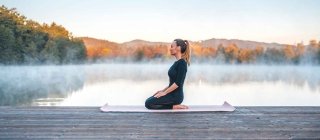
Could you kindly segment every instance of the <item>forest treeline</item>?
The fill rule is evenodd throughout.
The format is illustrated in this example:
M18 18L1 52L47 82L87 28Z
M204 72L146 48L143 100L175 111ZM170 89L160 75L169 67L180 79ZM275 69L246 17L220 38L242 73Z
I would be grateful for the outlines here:
M300 42L296 45L283 45L277 44L272 47L273 44L267 46L263 46L263 43L255 43L256 46L250 45L246 42L245 43L225 42L214 45L218 43L212 43L212 40L206 40L208 41L190 42L191 46L192 62L199 62L220 63L225 64L320 64L320 43L315 40L311 40L307 46ZM151 42L140 40L136 40L119 44L118 43L86 37L83 38L83 40L87 47L87 58L92 61L104 59L116 59L122 61L147 61L153 59L165 60L171 57L169 52L170 44L161 42Z
M69 31L68 31L62 26L55 23L47 24L41 24L35 21L27 19L26 17L17 12L15 8L9 9L2 5L0 8L0 64L59 64L78 63L82 63L86 58L86 50L84 44L81 39L74 38Z
M171 58L169 51L170 47L170 43L162 42L152 42L141 40L135 40L128 42L118 43L86 37L78 38L73 37L71 33L62 26L55 23L47 24L45 23L41 24L35 21L28 19L24 16L18 13L15 8L9 9L4 6L0 6L0 64L55 64L94 63L102 60L123 61L127 62L130 61L138 62L143 61L158 60L165 61ZM190 41L192 54L191 58L193 62L221 63L224 64L311 64L320 64L320 43L315 40L311 40L308 44L299 43L295 45L254 42L250 41L215 39L201 41Z
M237 44L233 43L226 45L219 44L217 47L213 46L205 48L195 45L199 47L194 47L195 57L199 57L202 61L205 56L205 59L211 58L215 60L215 62L221 63L238 64L253 64L257 63L261 64L320 64L320 43L316 42L316 40L311 40L307 46L302 43L298 43L297 45L284 45L276 47L267 47L260 45L251 48L247 47L241 48Z

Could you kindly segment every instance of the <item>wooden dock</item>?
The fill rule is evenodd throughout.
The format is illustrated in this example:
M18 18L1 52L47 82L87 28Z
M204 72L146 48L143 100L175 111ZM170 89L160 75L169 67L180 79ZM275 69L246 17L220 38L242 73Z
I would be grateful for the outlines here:
M85 139L221 139L302 139L320 139L320 107L237 107L236 112L192 112L160 113L103 113L99 111L99 107L10 107L2 106L0 109L0 139L37 139L64 139L72 138L76 139L80 138Z

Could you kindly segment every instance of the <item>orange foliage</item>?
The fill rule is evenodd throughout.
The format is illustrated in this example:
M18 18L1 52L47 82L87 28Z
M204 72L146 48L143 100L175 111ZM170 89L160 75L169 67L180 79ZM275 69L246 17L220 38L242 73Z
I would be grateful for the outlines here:
M287 59L291 59L295 57L296 56L295 53L294 49L292 45L288 45L284 47L284 51L283 49L285 55Z
M253 52L253 51L247 48L242 48L244 49L240 49L238 57L238 60L242 63L247 62L251 60L252 60Z

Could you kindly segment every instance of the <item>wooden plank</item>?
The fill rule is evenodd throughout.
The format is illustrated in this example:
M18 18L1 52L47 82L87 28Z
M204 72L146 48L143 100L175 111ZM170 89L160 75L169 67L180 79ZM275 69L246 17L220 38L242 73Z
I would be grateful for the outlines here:
M320 139L320 107L237 107L236 112L197 112L153 113L103 113L99 111L98 107L42 107L32 106L33 107L22 106L18 107L6 106L0 108L0 139L7 139L11 138L16 139L33 139L37 138L42 139L48 138L57 139L63 138L106 139L207 139L218 138L251 139L286 139L295 138L300 139L305 138Z

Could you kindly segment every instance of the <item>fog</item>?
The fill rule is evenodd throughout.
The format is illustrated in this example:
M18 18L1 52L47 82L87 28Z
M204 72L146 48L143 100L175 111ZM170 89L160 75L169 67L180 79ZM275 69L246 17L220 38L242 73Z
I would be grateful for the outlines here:
M172 63L152 64L128 64L114 63L112 64L62 65L40 66L0 66L0 105L10 105L17 106L21 105L34 106L42 105L57 106L100 106L106 103L117 105L144 105L145 99L154 94L155 91L162 89L169 84L169 80L167 72ZM196 105L220 104L225 100L234 105L244 106L251 105L262 106L266 105L270 106L277 105L283 106L320 105L320 83L319 66L274 65L221 65L199 64L192 64L188 69L184 87L184 99L183 104Z

